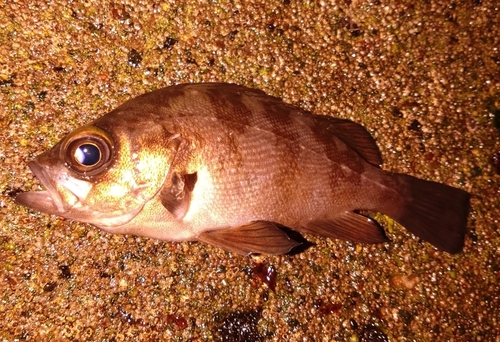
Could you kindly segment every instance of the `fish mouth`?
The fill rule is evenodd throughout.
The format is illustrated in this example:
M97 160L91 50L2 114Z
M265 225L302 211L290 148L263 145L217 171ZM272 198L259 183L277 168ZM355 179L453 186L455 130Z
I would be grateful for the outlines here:
M86 198L92 188L92 183L72 177L64 165L51 165L46 159L41 162L37 159L27 163L30 169L46 190L40 191L32 191L20 193L14 200L17 204L25 206L38 211L79 221L91 223L106 230L126 224L136 216L142 209L142 205L129 212L124 213L120 212L101 212L90 206L85 205ZM49 158L43 155L42 158ZM47 167L44 162L47 162Z
M28 166L35 176L46 189L45 191L32 191L21 193L15 198L15 202L21 205L29 207L33 209L52 214L61 215L65 213L69 208L63 199L59 194L53 182L42 165L35 159L35 160L29 162Z

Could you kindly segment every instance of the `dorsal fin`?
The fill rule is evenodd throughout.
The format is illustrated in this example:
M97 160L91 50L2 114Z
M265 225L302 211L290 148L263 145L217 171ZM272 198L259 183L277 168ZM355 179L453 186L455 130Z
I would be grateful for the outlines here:
M160 200L164 207L174 215L178 219L183 218L189 208L189 205L191 201L191 195L197 180L197 173L189 174L182 174L174 172L171 177L171 181L163 187L160 193Z
M179 97L183 102L192 101L194 95L198 97L200 93L208 95L211 100L199 100L206 106L233 106L225 111L212 110L217 118L234 122L239 125L245 125L242 112L237 112L241 115L232 115L233 111L238 111L239 106L245 107L248 116L252 118L256 115L272 115L286 123L290 117L311 119L318 123L318 127L334 135L341 140L365 160L372 165L379 167L383 164L380 152L373 138L367 130L361 125L346 119L341 119L323 115L316 115L284 102L280 99L266 94L261 90L248 88L234 84L222 83L203 83L199 84L184 84L166 88L143 95L122 105L122 110L137 106L142 108L145 104L151 107L152 103L159 106L164 106L165 98ZM280 129L281 124L274 127L271 133L276 134L280 132L283 137L287 138L286 125ZM182 112L182 116L198 116L202 113L197 110L187 111ZM256 127L260 129L268 129L270 128ZM177 107L172 112L177 113ZM263 114L262 108L265 108L265 114ZM291 138L293 142L297 138ZM197 90L192 92L187 90Z
M361 125L349 120L325 116L315 115L314 119L322 122L322 125L330 132L340 139L369 163L375 166L380 167L383 163L381 155L375 141L368 131Z

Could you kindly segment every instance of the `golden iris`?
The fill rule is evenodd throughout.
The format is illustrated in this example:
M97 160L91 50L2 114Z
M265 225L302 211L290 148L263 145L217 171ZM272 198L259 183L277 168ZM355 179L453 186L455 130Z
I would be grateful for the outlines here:
M100 128L93 126L87 126L77 130L68 135L62 142L61 151L61 156L68 167L76 172L86 176L96 175L106 170L112 159L113 147L113 142L109 134Z

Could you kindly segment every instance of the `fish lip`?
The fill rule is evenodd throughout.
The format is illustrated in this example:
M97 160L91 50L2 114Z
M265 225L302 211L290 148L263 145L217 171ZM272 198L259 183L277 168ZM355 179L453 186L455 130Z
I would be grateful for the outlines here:
M52 201L58 212L63 213L67 210L64 202L49 178L44 169L44 166L35 159L29 162L28 165L31 171L44 187L45 187L46 191L38 191L41 193L45 192L48 194L48 198Z
M80 180L74 178L69 175L65 167L58 165L54 166L44 165L45 160L34 159L27 164L34 175L45 188L45 190L23 192L17 195L14 199L16 203L36 210L42 212L63 217L74 220L91 223L101 228L112 232L116 228L126 224L132 220L142 209L144 205L124 214L107 216L103 213L96 211L82 203L91 187L91 186L86 187L78 183ZM73 196L70 203L65 201L69 195ZM58 192L59 187L63 194Z

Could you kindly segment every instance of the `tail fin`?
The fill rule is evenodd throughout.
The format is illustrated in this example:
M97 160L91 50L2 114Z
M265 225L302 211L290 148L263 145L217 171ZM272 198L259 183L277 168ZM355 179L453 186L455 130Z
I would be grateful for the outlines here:
M407 185L408 195L402 207L388 210L393 212L398 211L394 214L386 213L416 236L430 243L439 249L447 252L453 254L460 252L463 248L469 209L470 205L469 202L470 194L463 190L439 183L419 179L408 175L398 174L399 182Z

